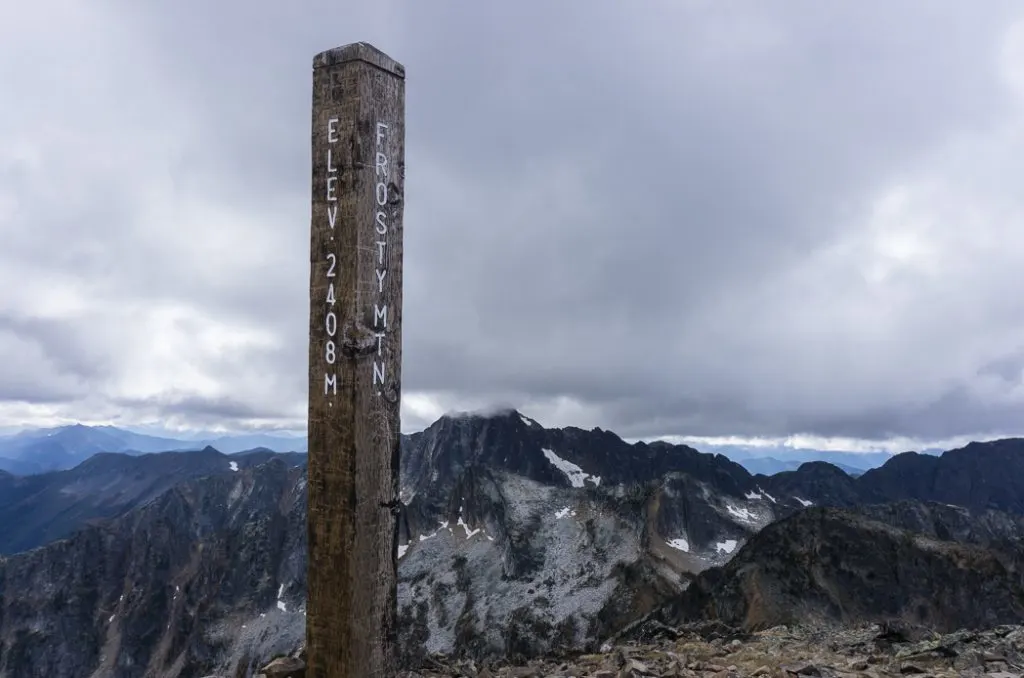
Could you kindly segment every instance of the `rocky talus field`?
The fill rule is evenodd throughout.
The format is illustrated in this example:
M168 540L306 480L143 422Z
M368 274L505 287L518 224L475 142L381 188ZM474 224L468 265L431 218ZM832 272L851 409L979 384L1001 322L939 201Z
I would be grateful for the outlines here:
M451 661L439 657L431 659L423 669L400 672L399 678L731 678L762 677L880 678L890 676L1016 678L1024 673L1024 626L1002 626L981 632L960 631L944 635L902 624L870 624L841 627L780 626L749 634L721 624L708 623L673 629L659 628L654 639L616 643L601 652L535 660L518 664ZM304 665L300 657L287 657L268 664L260 675L269 678L304 678Z
M913 634L909 637L891 634L883 626L871 625L842 629L818 629L799 627L777 627L747 636L735 636L724 629L712 634L685 630L653 643L617 645L607 652L513 666L478 667L470 665L438 666L436 670L404 673L403 678L465 677L470 678L577 678L704 677L725 678L755 676L786 678L796 676L822 677L945 676L986 676L1002 678L1019 677L1024 669L1024 627L1003 627L980 633L959 632L947 635Z

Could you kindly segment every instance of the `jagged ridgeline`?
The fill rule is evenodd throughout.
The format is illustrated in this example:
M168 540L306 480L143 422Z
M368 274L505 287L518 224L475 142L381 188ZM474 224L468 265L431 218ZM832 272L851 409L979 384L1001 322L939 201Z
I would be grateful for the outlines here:
M1020 558L1024 440L977 444L936 457L908 453L854 479L830 464L813 463L773 476L753 475L725 457L662 443L632 445L603 430L548 429L513 410L486 416L450 416L403 440L399 566L400 657L405 667L422 664L429 655L517 659L597 649L608 639L667 625L714 619L750 629L805 619L843 623L893 616L946 629L1006 622L1022 615ZM22 478L0 474L0 542L8 553L0 562L0 676L175 676L244 675L273 657L295 651L304 637L306 506L304 456L269 453L227 456L211 449L172 455L101 455L70 471ZM946 603L927 592L950 590Z

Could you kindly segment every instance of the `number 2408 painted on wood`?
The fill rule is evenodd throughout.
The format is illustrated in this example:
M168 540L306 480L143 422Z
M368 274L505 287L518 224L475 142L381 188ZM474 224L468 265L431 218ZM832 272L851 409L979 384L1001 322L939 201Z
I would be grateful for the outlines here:
M328 336L332 338L336 335L337 327L337 316L333 310L329 310L326 316L325 323ZM328 364L334 364L335 360L334 354L335 350L333 340L328 340L326 347L326 359ZM331 278L335 277L336 257L335 253L330 253L326 256L331 263L327 272L327 277ZM336 302L333 281L328 285L327 303L333 306Z

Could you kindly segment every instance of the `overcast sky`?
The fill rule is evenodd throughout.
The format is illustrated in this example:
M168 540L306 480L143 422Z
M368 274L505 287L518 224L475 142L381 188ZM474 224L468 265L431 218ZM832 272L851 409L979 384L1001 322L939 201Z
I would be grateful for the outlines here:
M446 410L512 404L547 425L601 426L631 438L667 435L931 440L1024 433L1024 6L1015 0L824 3L814 0L783 2L343 2L43 0L0 4L0 427L80 421L230 429L304 426L307 360L311 58L321 50L365 39L407 66L403 429L420 429Z

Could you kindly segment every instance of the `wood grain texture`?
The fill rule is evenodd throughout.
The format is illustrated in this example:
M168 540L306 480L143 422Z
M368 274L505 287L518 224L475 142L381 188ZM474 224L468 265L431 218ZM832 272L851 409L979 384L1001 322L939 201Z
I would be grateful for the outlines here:
M313 60L309 382L307 676L314 678L389 678L395 675L397 530L401 372L402 283L404 182L404 67L364 42L319 53Z

